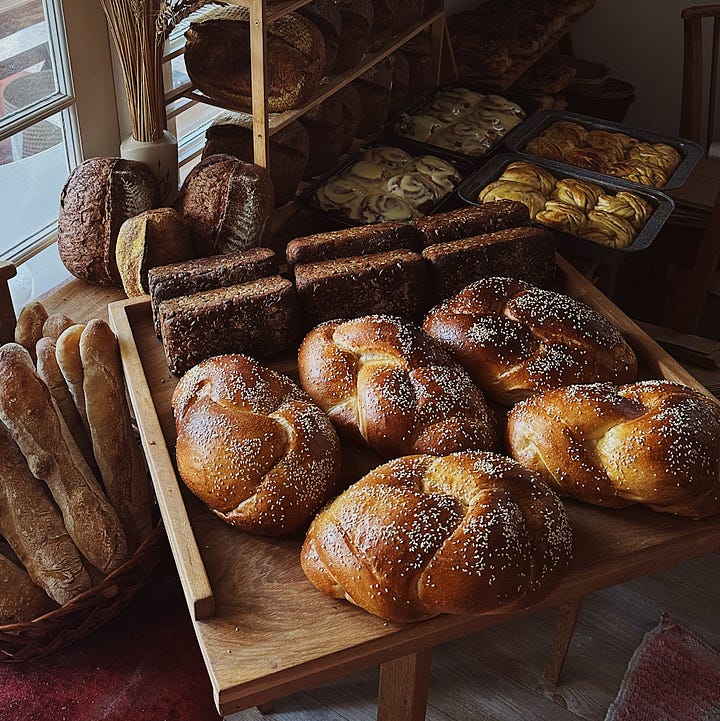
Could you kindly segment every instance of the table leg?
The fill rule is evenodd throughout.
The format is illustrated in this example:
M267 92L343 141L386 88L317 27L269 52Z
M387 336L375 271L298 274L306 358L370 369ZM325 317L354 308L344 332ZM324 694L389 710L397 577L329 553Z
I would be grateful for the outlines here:
M543 681L546 686L555 686L560 676L571 640L582 601L582 596L581 598L567 602L558 608L558 616L554 631L549 659L544 670Z
M380 668L377 721L421 721L425 719L431 667L431 649L427 649L383 663Z

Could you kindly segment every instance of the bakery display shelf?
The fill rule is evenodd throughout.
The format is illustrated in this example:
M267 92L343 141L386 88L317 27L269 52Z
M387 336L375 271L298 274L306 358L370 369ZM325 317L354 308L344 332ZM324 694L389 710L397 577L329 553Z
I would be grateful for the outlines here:
M161 347L153 328L149 301L147 297L111 303L108 314L118 336L130 396L173 553L219 710L224 714L260 704L378 664L400 674L380 673L379 717L403 721L420 718L409 706L425 705L422 690L426 677L417 671L419 660L428 660L431 647L503 621L510 613L468 617L441 616L415 624L388 623L346 602L325 597L306 580L298 562L302 537L271 539L248 535L222 522L181 486L173 462L175 432L169 399L178 380L169 373ZM697 522L634 507L618 511L567 502L575 539L575 557L568 575L552 595L527 611L553 606L720 548L720 526L715 518ZM663 377L701 388L698 383L640 329L573 268L558 257L559 271L568 293L594 307L620 327L638 355L645 377ZM346 480L356 478L380 461L367 450L345 446L343 450L343 473ZM285 358L269 364L279 370L295 374L295 358ZM400 704L397 688L407 695L417 694L415 704Z
M524 154L528 158L538 158L538 156L526 152L525 148L528 142L539 135L552 124L561 121L575 122L588 130L602 130L623 133L645 143L661 143L670 145L676 149L682 157L682 161L666 184L657 190L677 189L683 185L704 155L702 147L694 141L674 136L667 136L632 126L607 120L561 110L545 110L537 113L524 124L521 129L510 137L506 145L511 151ZM615 179L614 177L593 171L582 169L596 179ZM647 186L631 183L636 188L644 188ZM562 164L569 169L578 167Z
M381 49L366 56L360 65L330 79L309 101L299 108L281 113L273 113L268 116L268 132L270 136L302 116L367 71L379 62L397 50L423 30L444 18L444 11L439 10L412 25L403 33L394 37L391 42ZM247 108L235 107L213 99L188 84L175 94L192 100L225 109L248 112Z
M534 224L544 227L548 227L555 235L559 249L570 252L577 256L612 265L620 263L627 258L628 254L647 249L673 212L675 205L673 200L665 193L610 176L598 176L580 168L569 166L537 157L517 154L503 153L492 158L474 174L459 186L458 193L463 202L473 205L479 205L478 198L480 191L492 182L498 179L508 165L513 162L520 161L529 162L546 169L557 179L571 178L591 182L604 188L610 195L624 190L632 192L650 203L654 209L653 213L638 233L631 245L625 248L615 248L561 231L554 227L544 226L538 222Z

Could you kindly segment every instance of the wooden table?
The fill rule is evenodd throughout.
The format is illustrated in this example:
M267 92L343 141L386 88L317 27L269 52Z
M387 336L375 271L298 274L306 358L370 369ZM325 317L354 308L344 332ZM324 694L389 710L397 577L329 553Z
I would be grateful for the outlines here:
M322 596L305 579L297 561L301 539L268 540L252 537L222 523L183 490L155 477L156 488L178 566L194 627L212 682L218 707L225 713L260 704L375 665L381 665L377 717L382 721L418 721L425 716L432 646L505 621L507 614L477 617L442 616L421 623L406 625L387 623L351 605ZM715 519L693 522L635 507L617 512L568 501L568 509L575 535L575 557L569 574L551 596L525 612L556 605L563 609L547 678L556 678L570 637L580 598L587 594L720 548L720 523ZM133 405L147 421L148 407L156 411L158 427L140 422L147 456L154 475L167 472L167 456L174 439L168 401L176 380L157 362L158 342L150 329L147 303L136 300L112 307L122 344L128 342L122 318L132 324L142 369L151 391L138 397L139 385L130 383ZM696 385L695 380L581 277L565 268L573 294L593 304L604 304L604 311L624 331L648 372ZM106 304L121 296L117 291L90 287L75 280L44 299L48 311L61 310L77 320L105 316ZM196 541L200 566L187 566L187 557ZM133 358L124 347L124 359Z

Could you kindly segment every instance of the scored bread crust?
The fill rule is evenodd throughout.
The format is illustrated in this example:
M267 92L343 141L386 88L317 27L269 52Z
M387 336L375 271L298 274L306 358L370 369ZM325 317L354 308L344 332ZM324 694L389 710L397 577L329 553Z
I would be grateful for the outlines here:
M462 452L438 458L426 455L401 457L371 471L320 512L311 525L302 550L301 563L306 576L322 593L337 598L344 598L374 614L393 622L419 621L441 613L464 614L504 612L528 606L553 591L564 575L572 554L572 535L565 509L555 494L535 475L507 457L485 452Z

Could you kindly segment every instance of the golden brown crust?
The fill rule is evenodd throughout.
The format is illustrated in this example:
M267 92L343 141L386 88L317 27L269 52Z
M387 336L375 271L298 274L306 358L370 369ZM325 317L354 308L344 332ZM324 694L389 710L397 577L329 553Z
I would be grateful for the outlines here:
M54 605L45 592L39 587L35 585L25 570L19 567L0 553L0 625L29 622L51 610Z
M564 178L557 182L553 191L552 197L562 202L576 205L583 213L587 213L594 208L600 195L604 192L603 188L592 183L571 178Z
M525 607L547 595L562 579L572 554L571 530L563 505L538 477L511 460L495 454L470 451L439 457L416 455L399 458L375 469L348 489L317 516L307 534L301 557L304 573L322 593L345 599L384 619L401 622L417 621L442 613L466 614L491 613Z
M445 350L418 328L396 317L374 315L344 322L332 321L320 325L307 335L299 350L298 363L301 384L315 402L326 412L341 435L354 442L366 444L386 458L413 453L429 453L439 455L467 449L489 450L496 447L495 422L481 393L461 367L454 363Z
M478 197L478 201L483 204L489 202L501 200L511 200L521 202L527 206L530 218L533 219L538 212L543 209L545 202L545 197L534 187L513 181L499 179L486 186L480 193Z
M31 301L22 308L17 319L14 336L16 342L25 348L30 354L34 362L36 358L36 344L43 336L43 326L48 318L47 312L41 301Z
M527 400L514 407L508 418L508 439L513 456L525 466L539 473L557 492L597 505L617 508L640 502L657 511L698 518L720 513L720 409L715 401L688 387L664 381L647 381L619 387L608 384L596 384L558 389Z
M544 224L573 235L580 236L586 221L586 215L576 205L572 204L564 203L560 201L548 200L543 210L538 213L535 218L536 222Z
M75 324L75 321L74 321L63 313L56 313L49 315L42 328L42 338L48 338L54 341L69 327Z
M263 366L243 355L224 355L202 362L183 375L173 395L172 404L177 430L176 459L180 476L193 493L224 521L256 534L274 536L290 534L304 529L321 505L335 491L340 469L340 451L338 439L328 419L290 379Z

